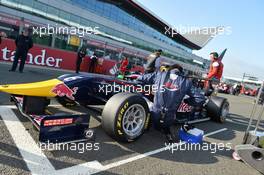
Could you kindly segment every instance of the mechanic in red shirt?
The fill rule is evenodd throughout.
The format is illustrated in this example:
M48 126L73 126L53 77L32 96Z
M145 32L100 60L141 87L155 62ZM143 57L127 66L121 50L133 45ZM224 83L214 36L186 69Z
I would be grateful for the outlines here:
M210 58L211 62L209 71L206 78L207 81L205 83L205 88L213 88L209 86L211 85L210 84L209 81L217 83L219 83L222 77L224 65L223 64L221 61L217 52L213 52L211 53L210 54Z
M127 67L129 63L129 61L127 57L126 57L121 61L119 71L120 69L121 74L123 74L124 75L127 69Z
M211 54L210 52L210 56L211 62L210 67L207 77L208 80L213 80L220 81L221 77L222 79L223 68L224 66L220 59L217 57L219 57L217 52L212 52Z

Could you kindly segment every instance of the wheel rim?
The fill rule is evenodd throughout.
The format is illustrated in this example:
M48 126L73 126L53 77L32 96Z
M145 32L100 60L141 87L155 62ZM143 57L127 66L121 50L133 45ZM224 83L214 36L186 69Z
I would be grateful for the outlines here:
M227 103L225 103L222 109L220 119L221 121L225 121L229 113L229 104Z
M135 104L131 106L126 110L126 111L123 118L122 125L124 131L127 135L131 137L135 137L139 135L143 129L146 116L145 110L143 106L139 104Z

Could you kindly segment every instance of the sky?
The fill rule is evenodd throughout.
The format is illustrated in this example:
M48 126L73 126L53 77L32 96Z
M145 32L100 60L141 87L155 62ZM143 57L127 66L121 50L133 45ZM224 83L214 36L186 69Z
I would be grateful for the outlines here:
M175 28L184 27L213 27L222 26L227 27L232 31L223 35L219 35L212 39L205 47L198 51L192 51L197 55L201 56L204 58L209 59L209 52L216 51L219 53L226 48L228 49L223 60L224 66L224 76L230 76L242 79L243 73L258 77L260 80L264 80L264 0L223 0L219 1L213 0L136 0L139 2Z

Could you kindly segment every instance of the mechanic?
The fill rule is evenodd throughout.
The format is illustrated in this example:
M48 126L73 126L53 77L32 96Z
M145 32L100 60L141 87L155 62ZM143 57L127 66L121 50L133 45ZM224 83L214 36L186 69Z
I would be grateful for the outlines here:
M223 64L221 61L217 52L211 52L209 56L211 61L209 70L208 74L204 77L205 79L204 87L206 96L210 96L214 91L214 89L213 85L218 85L222 77L224 65Z
M145 66L145 73L151 73L159 69L162 63L162 58L160 57L162 53L162 50L161 49L157 50L157 51L153 53L148 56L146 65Z
M88 72L93 73L95 73L95 70L97 66L97 59L98 59L96 54L94 53L90 58L91 62L90 60L89 68Z
M210 81L217 82L219 83L222 77L224 65L223 64L219 58L218 54L217 52L214 52L210 53L210 58L211 62L209 71L207 76L206 79ZM209 85L208 82L207 80L206 87L210 86Z
M5 33L6 32L0 32L0 45L2 42L2 38L7 37Z
M21 58L19 69L19 72L22 73L23 73L23 71L26 59L27 59L27 54L30 48L31 49L33 47L33 43L32 39L29 35L29 33L28 29L25 28L22 33L22 34L17 37L15 41L16 47L16 51L12 67L9 71L13 71L12 72L16 71L17 66L18 62L18 59Z
M75 69L77 74L78 72L79 74L81 63L82 63L82 59L86 56L87 52L87 48L84 46L82 46L77 53L76 64L76 69Z
M125 59L122 59L121 63L120 61L120 66L119 70L123 77L124 77L127 70L127 66L129 65L129 61L127 57L123 58Z
M185 102L193 106L197 106L202 104L204 100L199 93L198 95L192 91L192 82L187 78L183 76L183 69L179 64L170 65L162 65L159 70L152 73L146 74L138 78L138 81L142 81L144 84L153 85L156 87L154 94L154 99L153 108L151 112L153 124L156 129L160 130L162 129L168 141L171 142L175 141L175 136L171 132L171 126L173 125L176 113L179 106L182 102L183 98L187 95L191 98L186 99Z

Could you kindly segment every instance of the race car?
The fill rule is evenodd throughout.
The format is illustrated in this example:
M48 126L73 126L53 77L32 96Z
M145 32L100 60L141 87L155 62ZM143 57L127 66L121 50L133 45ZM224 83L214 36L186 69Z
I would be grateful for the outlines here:
M218 88L218 92L221 93L229 94L230 92L230 85L226 84L227 83L223 83L219 85Z
M255 89L246 89L244 92L245 95L252 96L256 96L257 94L257 90Z
M67 115L67 118L63 118L63 113L59 116L47 114L46 110L49 105L49 99L54 98L61 104L69 108L76 106L88 107L86 105L104 105L101 115L101 124L106 133L116 140L128 142L134 141L140 137L151 126L151 118L150 111L152 106L153 96L152 91L149 86L142 86L141 82L135 81L136 77L133 78L129 77L121 80L113 76L85 73L87 74L69 74L63 75L55 79L40 82L21 84L4 85L0 86L0 91L11 94L11 98L19 108L21 113L29 117L33 122L36 121L34 116L38 116L38 122L44 131L47 131L45 135L45 141L55 133L51 134L48 131L54 131L54 126L59 126L60 130L59 134L60 136L64 134L63 130L68 126L72 126L66 131L69 136L72 130L80 135L87 130L89 126L84 116ZM175 124L191 123L210 120L211 119L217 122L223 123L228 115L229 109L229 104L226 98L205 95L204 91L200 88L199 79L195 78L193 89L198 96L204 100L200 107L193 107L184 100L178 109L175 115ZM69 139L76 138L72 134ZM185 99L190 98L186 95ZM47 122L45 118L49 117ZM51 119L55 117L53 121Z

